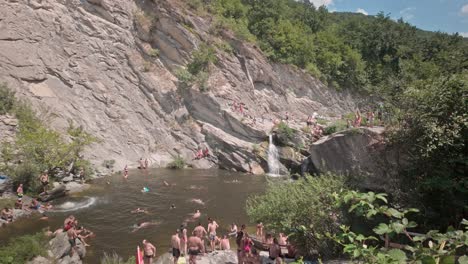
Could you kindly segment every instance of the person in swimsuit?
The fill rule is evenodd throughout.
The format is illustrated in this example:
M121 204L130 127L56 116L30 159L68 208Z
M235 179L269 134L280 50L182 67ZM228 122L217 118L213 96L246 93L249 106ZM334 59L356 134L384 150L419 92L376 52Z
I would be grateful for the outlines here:
M281 249L278 243L278 242L277 238L274 238L273 241L273 245L270 246L269 252L269 256L270 260L275 261L276 264L281 264L281 259L280 255L281 253Z
M253 244L253 243L250 237L246 234L245 233L244 238L243 249L246 256L249 258L251 257L251 251Z
M356 127L360 127L361 125L362 119L361 114L359 110L357 110L355 114L355 122L354 126Z
M144 209L138 208L136 209L131 211L132 214L143 213L148 214L148 211Z
M283 233L279 233L279 245L282 246L286 246L287 244L287 239L288 237Z
M172 255L174 259L174 264L177 264L179 258L181 254L181 240L179 237L179 231L178 228L172 236L171 239L172 251Z
M49 177L47 171L44 171L40 176L40 181L43 187L43 192L45 193L47 191L47 187L49 183Z
M147 169L148 169L149 165L149 163L148 159L145 159L144 164L144 168Z
M70 257L72 257L74 252L76 251L76 238L77 238L79 233L81 233L81 230L77 230L73 227L67 231L68 240L71 246Z
M30 209L38 210L41 206L39 202L38 203L37 199L33 199L30 205Z
M15 209L23 209L23 205L22 198L18 198L16 202L15 203Z
M0 214L0 218L4 220L8 223L12 222L13 220L13 214L9 207L5 207L1 212Z
M260 221L257 222L256 230L256 234L258 238L264 237L263 236L263 227L264 227L262 222Z
M189 264L196 264L196 258L198 254L205 252L204 244L200 238L196 236L191 236L188 240L187 247L188 245L188 253L190 257L189 258Z
M22 198L24 194L23 188L23 184L20 184L18 187L16 193L17 191L17 194L18 198Z
M229 236L236 236L237 234L238 229L237 231L237 226L234 222L233 224L232 222L230 232L228 235Z
M124 170L124 178L127 179L128 177L128 167L129 166L125 165Z
M212 252L213 251L215 251L215 247L216 229L220 226L214 220L209 217L208 219L209 223L207 229L208 229L210 244Z
M187 252L187 229L184 223L180 227L181 232L180 236L181 235L180 239L181 243L181 247L182 253L184 256Z
M221 250L230 250L230 242L228 236L229 235L223 235L223 237L220 242L220 246Z
M143 240L142 243L143 243L143 247L145 263L152 264L152 261L153 259L156 255L156 247L150 243L146 240Z

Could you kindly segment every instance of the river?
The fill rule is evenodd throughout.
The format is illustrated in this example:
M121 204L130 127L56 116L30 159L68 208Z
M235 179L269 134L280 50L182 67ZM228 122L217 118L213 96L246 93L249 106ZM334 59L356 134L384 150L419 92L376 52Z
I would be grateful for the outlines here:
M262 176L256 176L219 170L177 170L155 169L147 172L135 170L130 171L127 181L119 174L94 180L92 188L78 195L57 200L52 203L57 211L49 212L49 221L40 221L38 216L22 219L0 230L0 241L5 241L12 236L35 233L48 226L53 230L61 226L65 217L72 213L79 220L79 224L95 232L96 237L87 242L92 246L87 248L87 255L83 263L99 263L104 251L110 253L115 251L125 259L134 253L137 244L146 239L155 244L158 249L158 255L166 253L170 246L170 238L172 234L189 215L198 209L202 212L201 221L206 229L208 216L213 217L220 225L219 235L225 233L228 229L230 223L234 222L238 224L249 223L245 211L245 201L249 195L263 192L266 185L266 178ZM133 232L132 225L143 221L158 222L155 226ZM150 214L131 214L130 211L140 206L148 210ZM188 229L190 233L195 226L196 222L188 222ZM201 199L206 205L196 204L190 199ZM141 189L146 185L150 191L142 194ZM171 204L175 205L176 209L170 209ZM171 186L164 186L164 180Z

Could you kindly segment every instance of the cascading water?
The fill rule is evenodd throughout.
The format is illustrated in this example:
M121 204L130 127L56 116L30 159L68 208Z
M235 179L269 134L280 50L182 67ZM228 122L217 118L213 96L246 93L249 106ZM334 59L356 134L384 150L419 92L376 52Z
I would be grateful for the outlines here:
M270 133L269 137L269 141L268 158L268 164L269 172L268 174L272 176L278 176L279 174L279 169L280 167L278 150L277 149L273 142L273 137Z

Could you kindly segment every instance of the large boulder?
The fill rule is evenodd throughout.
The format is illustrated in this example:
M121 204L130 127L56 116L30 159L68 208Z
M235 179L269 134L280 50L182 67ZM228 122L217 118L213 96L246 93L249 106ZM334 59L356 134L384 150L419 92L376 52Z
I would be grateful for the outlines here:
M43 202L47 202L55 199L58 198L62 197L66 195L66 186L63 184L55 188L46 192L47 193L41 193L38 198L39 200Z
M52 264L54 263L50 260L46 258L41 256L38 256L36 257L32 260L26 263L27 264Z
M67 233L58 233L55 238L51 239L49 243L51 252L56 259L60 259L70 254L71 248L71 246L68 240L68 238Z
M380 127L374 128L355 128L330 135L323 138L312 144L309 151L311 155L302 163L304 172L313 173L330 171L335 173L351 175L358 182L361 187L376 190L383 190L389 186L391 175L396 172L397 161L394 153L390 151L386 150L383 139L384 128Z

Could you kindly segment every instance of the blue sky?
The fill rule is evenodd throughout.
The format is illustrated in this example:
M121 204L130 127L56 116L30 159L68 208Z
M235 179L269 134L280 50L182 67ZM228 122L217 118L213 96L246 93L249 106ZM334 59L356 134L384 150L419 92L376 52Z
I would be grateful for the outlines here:
M326 5L330 11L334 11L341 12L345 11L350 12L358 12L370 15L374 15L383 10L385 14L390 14L391 17L397 19L401 17L406 21L413 25L425 30L436 31L440 31L450 33L458 32L468 38L468 0L309 0L317 6L322 5Z

